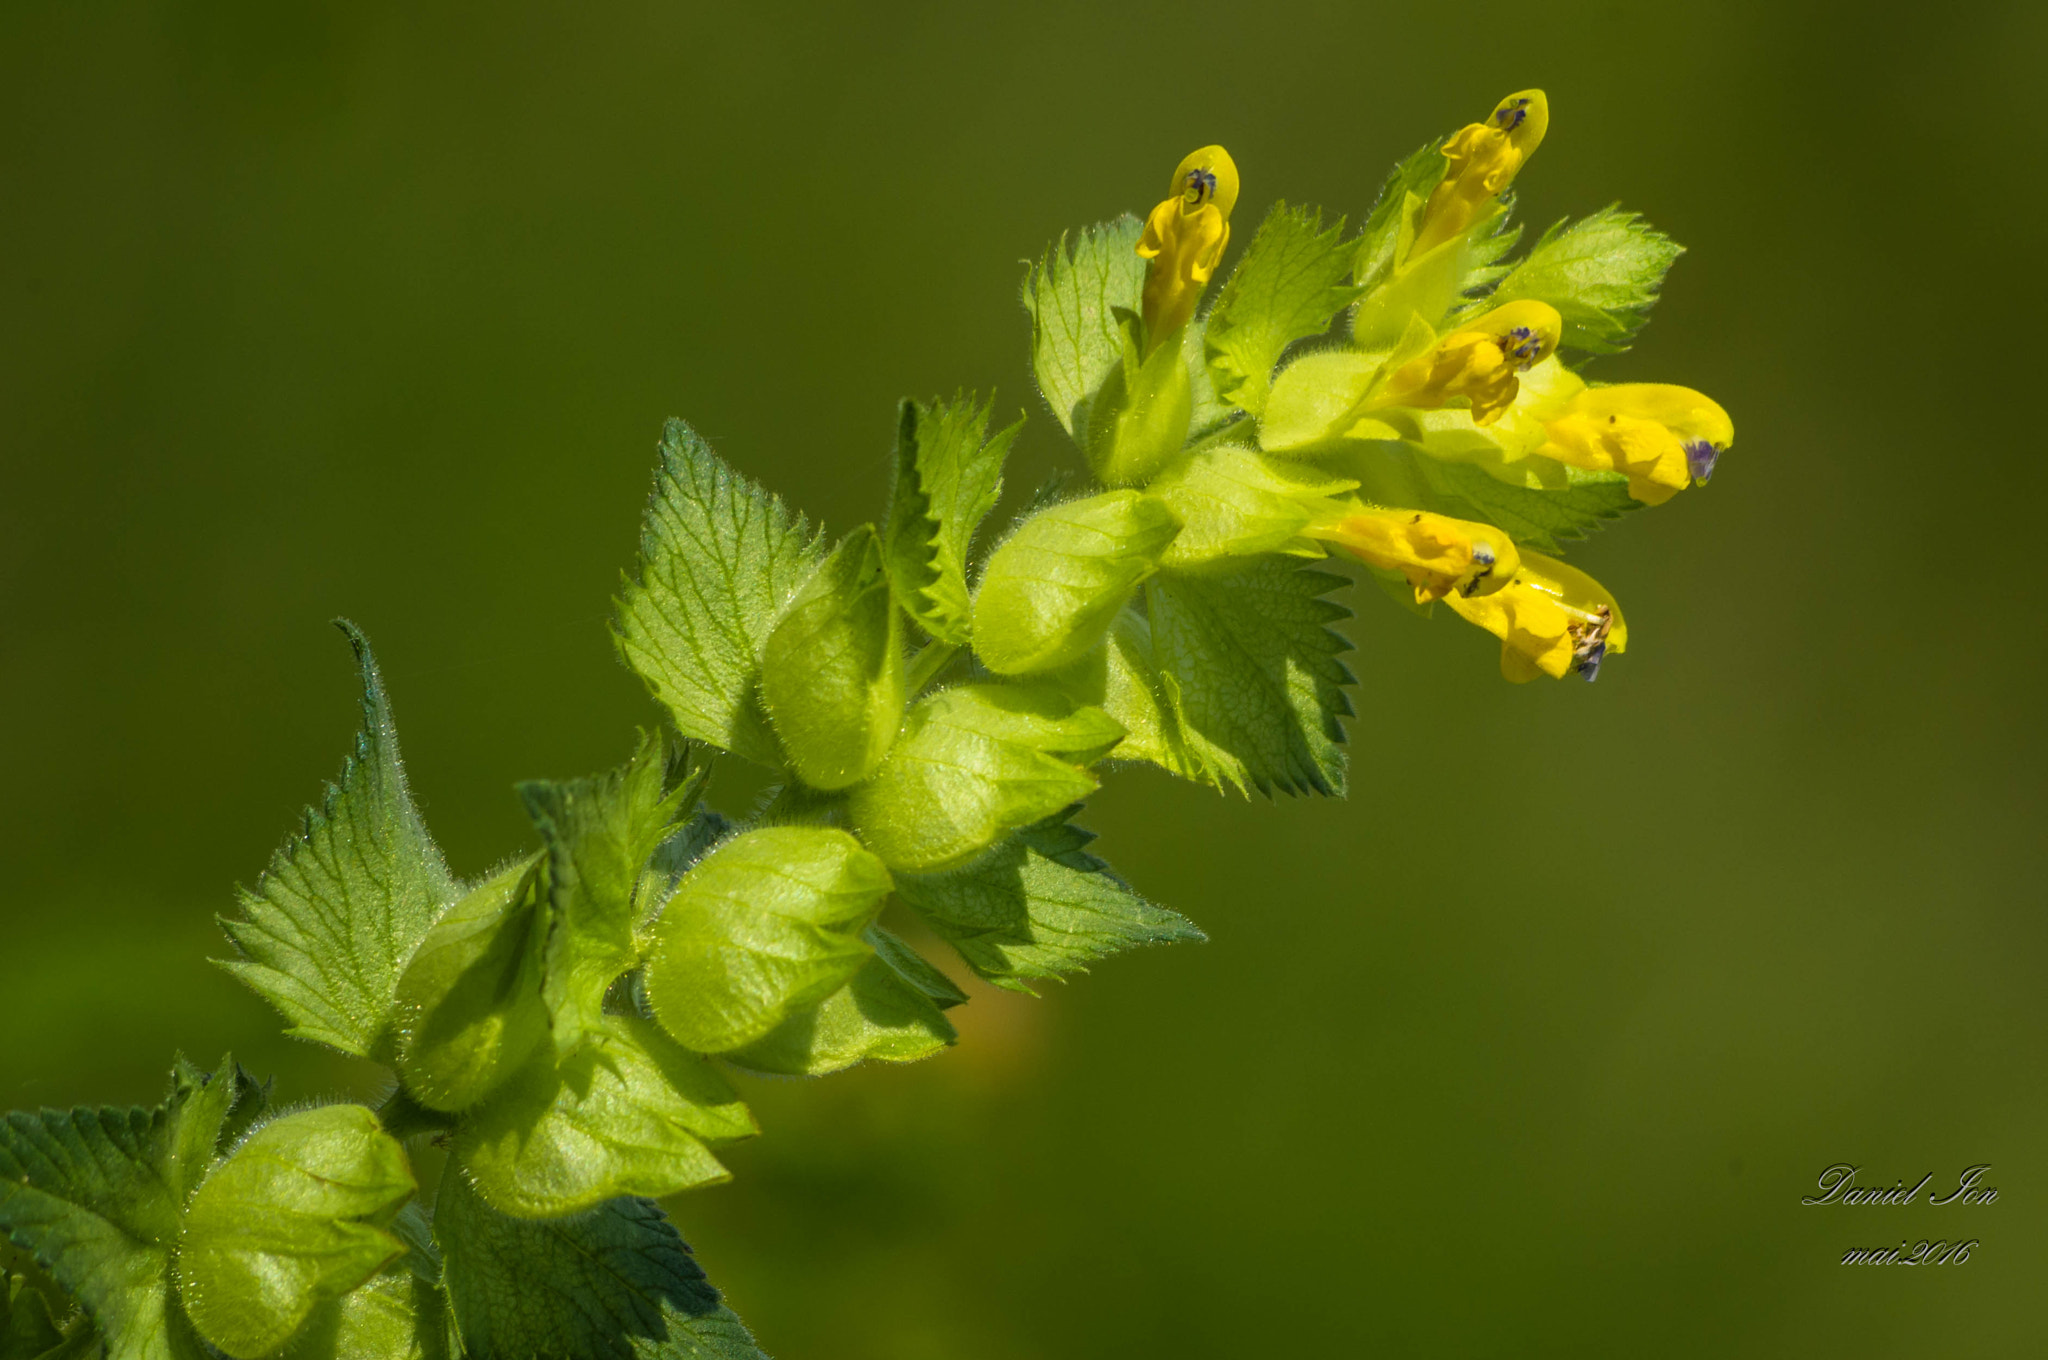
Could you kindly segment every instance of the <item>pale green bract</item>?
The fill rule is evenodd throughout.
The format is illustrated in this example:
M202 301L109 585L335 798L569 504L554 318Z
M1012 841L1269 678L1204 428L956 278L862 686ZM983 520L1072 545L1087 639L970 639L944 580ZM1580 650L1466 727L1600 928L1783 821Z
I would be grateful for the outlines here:
M761 681L762 696L795 773L814 789L840 789L869 776L885 755L900 724L906 695L901 621L884 568L882 549L871 526L862 526L840 543L791 602L767 639Z
M975 655L997 674L1018 675L1057 669L1078 660L1099 643L1132 593L1155 568L1181 528L1173 512L1160 499L1130 491L1115 491L1050 507L1031 517L990 555L975 600Z
M656 925L646 976L646 995L662 1027L679 1042L699 1052L720 1053L746 1046L766 1036L792 1014L824 998L854 976L871 952L861 935L891 889L890 875L880 860L846 832L828 827L766 827L740 835L715 849L685 875Z
M320 1303L353 1290L405 1252L404 1242L385 1229L416 1188L402 1145L384 1133L372 1111L358 1105L334 1105L290 1115L263 1126L211 1172L192 1197L177 1250L177 1276L182 1306L203 1338L237 1360L258 1360L285 1345Z
M611 1016L583 1035L577 1048L559 1061L545 1048L467 1121L451 1147L457 1162L476 1190L501 1211L529 1218L577 1212L621 1195L665 1196L730 1178L708 1149L755 1135L759 1128L719 1071L698 1055L682 1050L652 1023L632 1016Z
M853 791L848 809L865 842L891 867L913 871L938 870L966 862L1012 829L1032 823L1093 791L1098 781L1084 767L1110 751L1123 736L1123 728L1099 709L1075 706L1052 691L1012 686L972 685L940 691L912 709L896 746L877 777Z
M869 1060L901 1063L922 1059L956 1042L957 1033L942 1011L968 999L946 976L890 933L871 925L863 936L874 952L847 983L811 1007L792 1015L761 1040L724 1056L740 1068L782 1075L822 1075Z
M396 1049L391 1007L399 976L417 943L459 891L412 802L399 755L394 725L374 657L360 630L342 621L362 671L364 724L351 757L319 808L306 810L302 833L278 853L254 891L241 893L242 916L222 924L243 957L221 965L259 992L291 1020L291 1034L388 1063Z

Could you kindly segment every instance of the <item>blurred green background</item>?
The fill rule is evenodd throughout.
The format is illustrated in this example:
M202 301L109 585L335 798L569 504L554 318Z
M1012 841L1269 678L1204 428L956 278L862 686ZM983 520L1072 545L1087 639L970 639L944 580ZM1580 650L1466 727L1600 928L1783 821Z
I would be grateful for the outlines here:
M1351 800L1244 804L1142 772L1114 778L1086 815L1119 870L1209 929L1211 944L1118 959L1040 1001L978 995L959 1050L920 1067L751 1086L768 1136L731 1154L738 1181L674 1205L687 1236L772 1354L837 1360L1370 1353L1397 1356L2032 1356L2048 1342L2048 997L2039 420L2048 11L2039 6L1152 4L8 5L0 13L0 489L0 1107L155 1099L174 1047L207 1061L227 1047L297 1097L375 1091L375 1074L282 1039L267 1009L206 963L233 883L252 881L350 741L354 679L331 615L360 621L381 649L417 791L457 870L474 874L527 841L511 782L613 764L655 712L606 640L608 596L632 555L661 419L685 414L737 465L841 529L879 512L897 396L979 388L1034 414L1010 480L1019 493L1069 457L1029 386L1018 264L1066 227L1149 206L1186 149L1221 140L1244 168L1239 243L1277 196L1361 213L1393 160L1532 83L1551 94L1552 133L1518 186L1531 224L1622 200L1688 245L1643 344L1595 374L1689 383L1726 404L1741 434L1716 480L1574 552L1624 601L1635 646L1594 685L1502 683L1491 638L1359 591ZM1835 1160L1888 1184L1991 1162L1991 1207L1807 1208L1798 1201ZM1981 1236L1967 1266L1844 1269L1847 1248Z

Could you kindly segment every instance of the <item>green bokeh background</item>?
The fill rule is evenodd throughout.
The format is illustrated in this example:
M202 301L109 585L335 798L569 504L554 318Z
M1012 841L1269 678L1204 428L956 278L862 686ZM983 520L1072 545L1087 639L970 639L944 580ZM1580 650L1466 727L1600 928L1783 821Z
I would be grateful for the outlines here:
M1532 224L1622 200L1688 245L1643 344L1596 374L1688 383L1723 401L1741 433L1718 478L1573 553L1624 601L1634 645L1595 685L1501 683L1491 638L1357 591L1352 798L1248 805L1142 772L1116 777L1086 815L1127 877L1208 928L1210 944L1118 959L1038 1002L978 994L959 1050L922 1066L752 1087L768 1136L731 1154L737 1182L675 1203L685 1233L772 1354L845 1360L1126 1356L2022 1356L2048 1344L2048 924L2044 924L2041 354L2045 13L2041 6L1152 4L1135 5L8 5L0 15L0 1026L0 1107L155 1098L171 1053L235 1053L296 1097L375 1092L376 1074L279 1038L267 1009L206 963L233 883L252 881L350 740L353 678L330 616L353 616L380 646L418 793L457 870L474 874L527 841L511 782L610 765L655 713L606 640L607 599L633 551L661 418L685 414L735 463L841 530L879 512L896 397L977 387L1035 415L1012 472L1017 492L1070 458L1029 386L1018 264L1066 227L1149 205L1187 148L1221 140L1244 168L1239 243L1276 196L1359 214L1394 159L1531 83L1550 91L1552 133L1518 186ZM1991 1207L1802 1208L1820 1168L1839 1160L1884 1183L1991 1162ZM1965 1267L1845 1269L1844 1249L1967 1234L1983 1243Z

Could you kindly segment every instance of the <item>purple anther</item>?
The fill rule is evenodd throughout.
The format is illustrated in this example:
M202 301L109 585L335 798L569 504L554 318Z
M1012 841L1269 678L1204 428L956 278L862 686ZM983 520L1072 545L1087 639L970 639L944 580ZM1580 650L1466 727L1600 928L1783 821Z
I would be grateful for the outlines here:
M1199 167L1188 172L1187 177L1187 191L1194 194L1194 202L1198 205L1208 202L1214 197L1217 181L1215 174L1210 170Z
M1690 475L1701 484L1709 482L1721 450L1709 441L1697 440L1684 444Z
M1509 106L1497 110L1494 117L1504 131L1512 131L1520 126L1526 119L1526 110L1529 100L1522 99Z
M1515 327L1510 330L1506 338L1510 342L1506 347L1507 354L1525 369L1540 359L1543 353L1543 338L1529 327Z
M1574 659L1576 673L1589 683L1596 681L1606 650L1606 640L1602 638L1579 650Z

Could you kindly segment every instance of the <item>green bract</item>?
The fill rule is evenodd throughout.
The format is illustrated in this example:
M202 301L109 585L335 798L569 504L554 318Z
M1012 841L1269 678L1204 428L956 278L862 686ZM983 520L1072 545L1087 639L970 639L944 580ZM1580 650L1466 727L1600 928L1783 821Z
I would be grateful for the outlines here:
M762 694L795 773L813 787L830 790L846 787L870 775L886 754L901 721L905 697L900 613L894 605L880 545L871 526L862 526L845 539L797 594L767 639L761 679Z
M1022 420L990 433L992 397L901 403L880 522L831 540L671 420L613 635L665 724L608 773L518 785L533 838L467 881L450 872L411 800L381 679L365 639L343 623L361 669L363 724L338 779L224 925L238 955L225 966L279 1009L292 1033L395 1070L377 1110L341 1103L274 1117L268 1090L225 1058L211 1076L179 1059L162 1105L14 1113L0 1120L0 1360L538 1360L762 1360L654 1200L728 1178L715 1150L758 1132L732 1074L807 1076L934 1055L960 1038L947 1012L969 1000L944 970L878 923L886 908L914 921L982 981L1022 992L1139 945L1201 939L1195 926L1124 884L1073 821L1105 763L1141 762L1221 790L1340 795L1346 784L1341 578L1310 563L1354 559L1410 609L1445 606L1501 637L1509 676L1595 674L1627 629L1605 588L1545 553L1711 474L1733 422L1706 396L1662 383L1591 387L1556 352L1607 353L1632 342L1679 247L1618 207L1552 229L1517 263L1507 187L1549 127L1539 90L1398 165L1358 237L1317 209L1277 203L1228 268L1239 172L1223 147L1197 150L1153 210L1061 236L1025 273L1033 377L1088 486L1049 482L991 552L976 554ZM750 818L697 806L726 756L765 766L774 785ZM403 1138L447 1152L437 1186L418 1199Z
M825 827L769 827L744 834L713 850L684 877L657 925L646 976L646 994L662 1027L687 1047L710 1054L741 1048L768 1035L789 1016L830 994L856 974L871 952L860 936L891 889L890 875L879 860L848 833Z
M976 684L942 691L913 708L895 749L876 777L853 792L848 809L865 842L892 868L934 870L965 862L1015 827L1027 825L1092 792L1098 782L1084 767L1110 750L1123 736L1123 728L1099 709L1073 705L1050 690Z
M1181 528L1172 511L1158 499L1123 490L1053 506L1030 517L990 557L975 598L975 652L985 666L1001 675L1027 674L1068 666L1097 645L1138 584L1151 574Z
M299 1329L319 1303L351 1292L404 1252L405 1244L385 1228L416 1188L402 1146L383 1132L372 1112L360 1106L338 1105L293 1114L262 1127L209 1175L190 1201L178 1247L177 1274L181 1301L204 1339L238 1360L254 1360L278 1350Z

